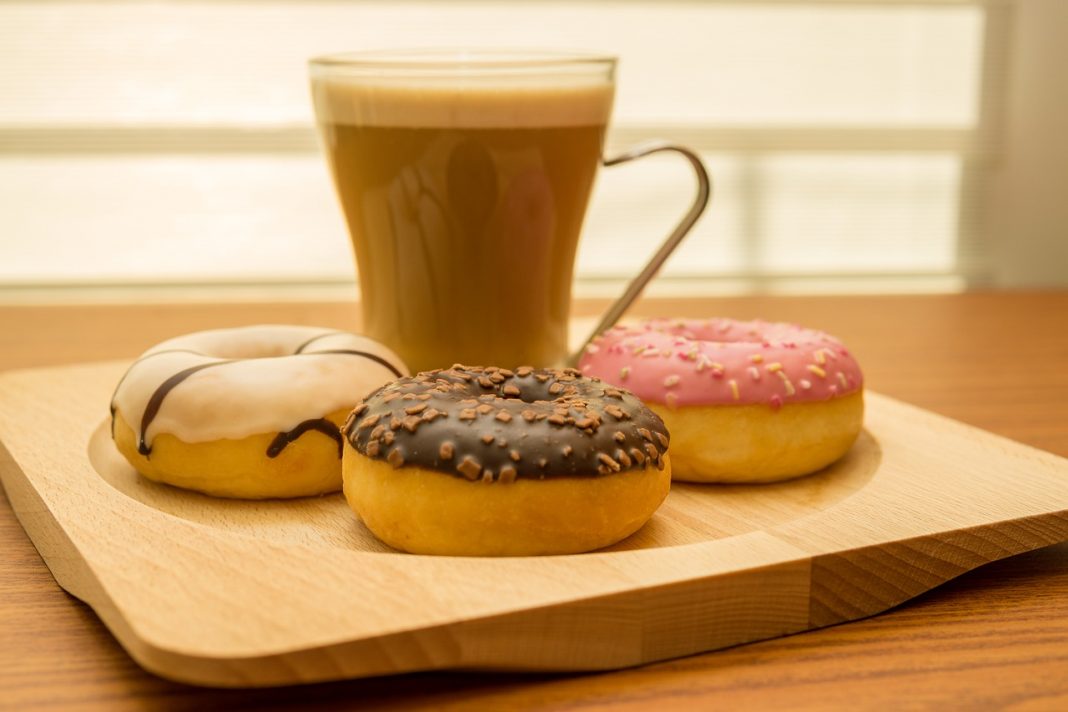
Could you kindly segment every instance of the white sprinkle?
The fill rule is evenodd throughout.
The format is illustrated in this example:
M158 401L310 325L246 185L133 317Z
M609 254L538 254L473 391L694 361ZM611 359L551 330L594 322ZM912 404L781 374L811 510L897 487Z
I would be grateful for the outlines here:
M791 396L795 394L796 390L794 386L790 380L784 372L780 370L781 371L777 371L783 382L786 392L786 396Z
M629 377L630 371L630 366L625 366L621 368L619 375L621 381L625 381Z
M751 366L747 369L749 374L754 381L760 381L761 377L760 371L755 366Z
M670 388L676 386L680 381L680 376L672 374L666 377L663 382L664 386Z
M594 354L599 353L600 349L596 344L590 343L587 347L587 353Z
M848 384L846 379L843 373L840 371L836 374L839 382L843 388L848 388Z
M802 390L807 390L811 389L812 385L810 381L806 379L800 379L799 384Z
M816 363L822 366L826 363L826 357L823 349L817 349L814 353L814 356Z

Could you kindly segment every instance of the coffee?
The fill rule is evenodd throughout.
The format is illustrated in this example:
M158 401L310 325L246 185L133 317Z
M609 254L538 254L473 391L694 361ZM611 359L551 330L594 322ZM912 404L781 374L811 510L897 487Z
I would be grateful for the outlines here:
M353 243L360 277L365 333L393 348L414 372L459 363L506 366L559 366L566 356L573 264L584 215L601 154L614 91L609 80L582 79L500 86L485 82L436 86L432 78L414 82L316 78L312 86L323 139Z

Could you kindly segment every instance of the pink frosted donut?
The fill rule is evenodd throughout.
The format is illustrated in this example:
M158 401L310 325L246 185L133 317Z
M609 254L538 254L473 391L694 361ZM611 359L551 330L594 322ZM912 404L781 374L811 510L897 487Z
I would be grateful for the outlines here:
M660 415L671 433L674 479L703 482L771 482L810 473L835 461L847 452L860 431L863 417L863 378L859 365L840 341L824 333L790 324L719 319L653 319L634 326L618 325L591 342L578 364L585 375L597 377L630 390Z

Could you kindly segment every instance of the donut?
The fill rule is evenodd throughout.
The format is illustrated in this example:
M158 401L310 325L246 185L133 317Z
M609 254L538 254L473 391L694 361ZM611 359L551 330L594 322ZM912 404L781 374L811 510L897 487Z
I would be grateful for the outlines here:
M198 332L167 340L149 349L132 364L117 385L111 403L112 436L119 451L145 478L215 496L251 499L298 497L340 490L342 442L339 427L363 395L407 372L405 365L388 348L362 336L317 327L266 325Z
M660 415L672 434L673 478L684 481L733 483L777 481L815 472L843 456L855 440L863 423L862 373L856 361L839 341L824 333L792 324L718 319L654 319L634 326L618 325L592 341L579 359L582 372L630 390Z
M377 537L398 550L421 554L481 556L516 556L578 553L611 545L638 530L662 503L670 488L669 436L662 420L628 391L580 375L576 369L492 368L457 366L424 372L380 388L355 409L342 429L345 443L343 462L344 493L351 507Z

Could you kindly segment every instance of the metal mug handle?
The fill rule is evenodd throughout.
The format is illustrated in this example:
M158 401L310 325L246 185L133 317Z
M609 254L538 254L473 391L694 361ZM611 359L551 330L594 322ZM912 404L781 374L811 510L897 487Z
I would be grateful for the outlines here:
M654 141L637 146L618 156L603 161L604 166L609 167L629 162L659 152L676 152L686 158L694 170L698 183L698 191L689 210L644 268L630 283L625 291L612 305L580 348L568 358L568 365L575 366L584 350L595 337L615 324L633 303L699 219L709 202L712 194L712 181L699 156L688 148L660 141Z

